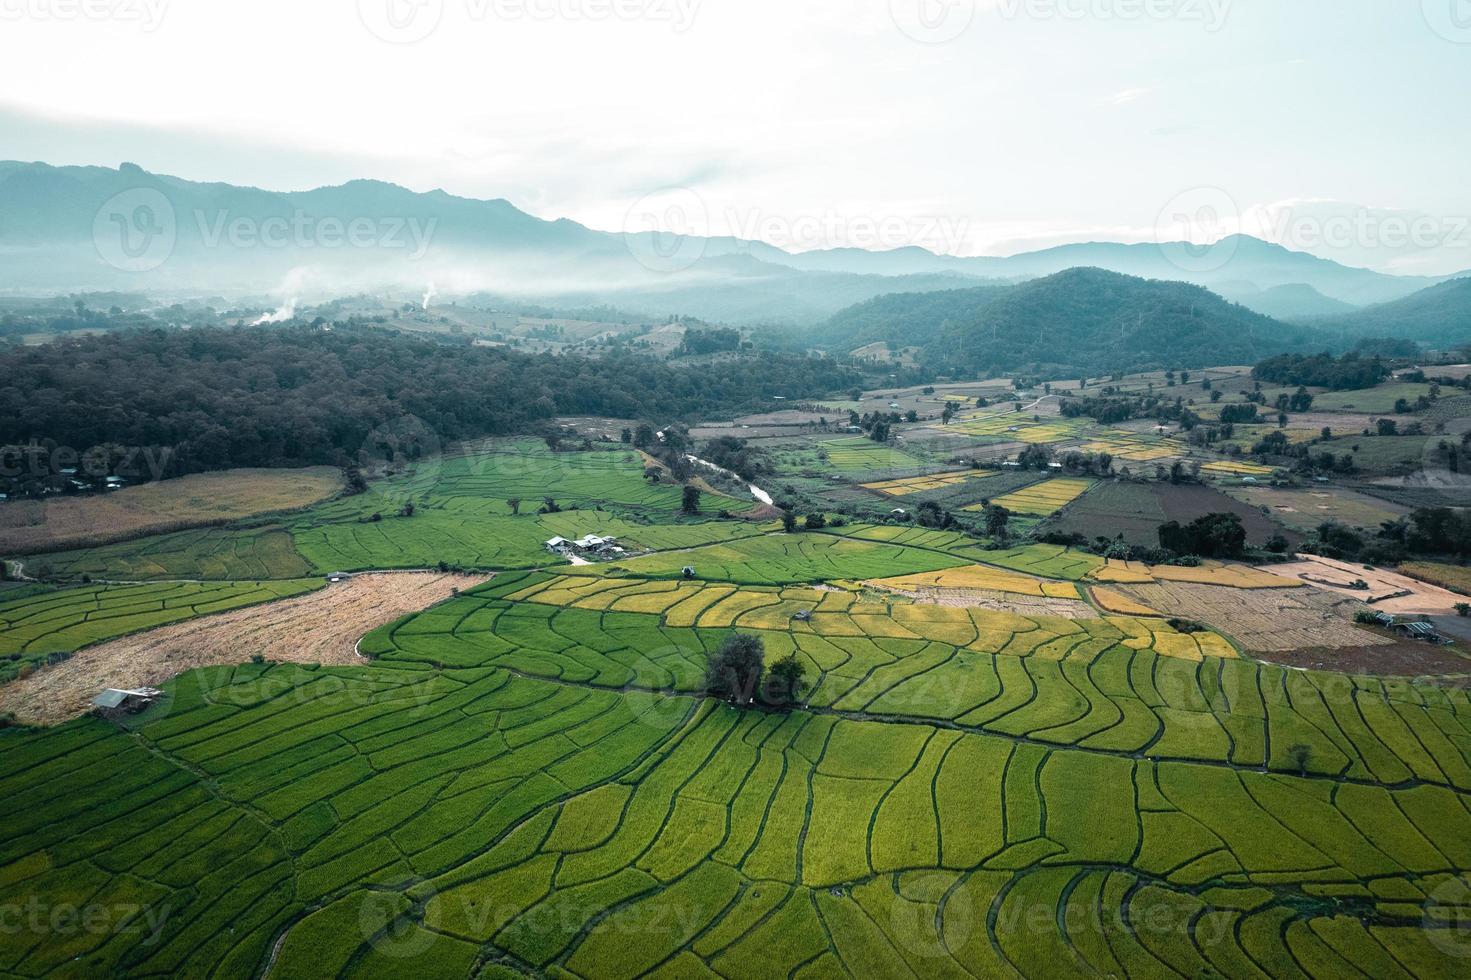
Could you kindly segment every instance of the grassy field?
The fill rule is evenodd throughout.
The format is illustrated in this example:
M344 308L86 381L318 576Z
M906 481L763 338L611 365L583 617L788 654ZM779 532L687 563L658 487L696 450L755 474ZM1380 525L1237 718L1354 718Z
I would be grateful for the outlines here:
M303 594L325 584L319 579L306 580L224 583L164 583L128 586L92 586L49 591L12 599L0 592L0 683L13 678L29 667L102 641L201 616Z
M1427 562L1414 562L1401 565L1398 570L1404 574L1428 583L1465 595L1471 596L1471 567Z
M191 530L98 547L31 557L24 560L29 573L40 576L48 574L76 578L87 574L94 578L121 581L188 579L221 580L295 579L310 575L317 570L297 549L291 535L280 526L254 529L208 528Z
M682 490L678 485L645 481L643 457L634 451L552 453L539 444L514 441L482 444L374 485L369 493L309 511L290 526L299 551L319 569L422 568L439 563L484 568L527 568L555 561L542 546L551 537L616 536L629 549L690 546L756 533L742 523L678 524ZM755 502L705 493L701 508L711 516L721 510L742 514L755 509ZM545 498L551 498L567 512L537 516ZM406 502L415 506L413 517L399 516ZM635 523L639 516L660 518L661 524ZM520 516L514 516L510 500L521 500Z
M154 534L304 508L337 494L343 484L338 470L327 467L296 470L267 470L245 469L194 475L131 487L105 494L0 503L0 554L21 555L103 544Z
M1366 389L1336 392L1325 392L1314 397L1313 406L1315 411L1350 411L1362 413L1387 414L1392 412L1398 399L1404 399L1413 405L1420 397L1429 395L1431 385L1416 383L1387 383L1371 389Z
M826 440L818 444L827 457L825 467L840 473L880 473L888 471L919 471L925 467L922 461L889 445L876 443L861 435L847 438Z
M1354 962L1375 976L1459 976L1457 917L1471 911L1455 877L1471 869L1469 700L1459 689L1287 670L1224 656L1181 657L1199 638L1128 616L1057 622L896 603L887 616L847 610L805 631L777 616L754 628L772 652L794 651L816 671L809 709L771 715L719 706L696 696L705 654L728 630L670 625L673 612L624 612L579 606L576 577L513 573L365 639L376 664L352 669L254 665L196 671L170 683L171 699L119 730L91 719L46 732L0 732L0 788L15 814L0 827L0 901L91 902L139 929L0 934L0 968L11 973L250 975L276 951L271 975L579 976L1057 976L1062 963L1081 975L1343 976ZM785 592L742 590L785 603Z
M1306 490L1292 490L1263 486L1233 486L1224 489L1228 495L1250 506L1270 508L1274 519L1300 532L1307 533L1315 530L1325 520L1334 520L1353 526L1377 531L1382 523L1407 515L1411 509L1341 488Z

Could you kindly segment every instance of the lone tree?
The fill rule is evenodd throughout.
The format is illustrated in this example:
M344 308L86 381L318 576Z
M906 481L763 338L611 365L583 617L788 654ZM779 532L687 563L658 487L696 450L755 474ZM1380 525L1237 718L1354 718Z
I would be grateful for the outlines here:
M698 487L691 485L685 485L682 494L682 512L686 514L698 514L700 504L701 492Z
M738 705L750 704L760 688L764 671L764 644L760 638L749 634L734 633L727 637L707 665L705 685L708 694Z
M789 654L770 666L763 691L763 698L768 704L779 707L788 707L797 703L805 688L805 665L793 654Z
M1303 743L1296 743L1289 747L1288 754L1292 764L1300 774L1305 774L1311 761L1311 747Z
M507 503L513 515L519 515L520 507L522 502L522 498L508 498Z
M795 514L790 510L783 510L781 518L784 532L789 534L795 533L797 526L797 519Z

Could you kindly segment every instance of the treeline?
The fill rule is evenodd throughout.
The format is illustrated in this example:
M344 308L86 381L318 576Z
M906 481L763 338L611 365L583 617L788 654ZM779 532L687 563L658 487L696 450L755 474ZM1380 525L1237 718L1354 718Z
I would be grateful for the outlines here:
M374 430L413 415L443 443L476 436L532 431L562 415L678 419L727 416L770 407L777 396L792 399L860 387L869 380L857 368L825 357L755 351L714 365L671 366L653 357L621 352L598 358L521 352L341 323L331 330L309 326L128 331L0 352L0 445L35 443L84 451L92 446L168 447L174 474L241 466L342 465L356 454Z
M739 351L742 346L742 335L738 330L726 328L702 328L690 327L685 330L677 355L688 356Z
M1280 385L1320 387L1335 390L1354 390L1374 387L1390 377L1392 371L1379 356L1365 357L1356 352L1351 352L1340 357L1325 352L1314 355L1285 354L1262 361L1252 370L1253 377L1258 380Z

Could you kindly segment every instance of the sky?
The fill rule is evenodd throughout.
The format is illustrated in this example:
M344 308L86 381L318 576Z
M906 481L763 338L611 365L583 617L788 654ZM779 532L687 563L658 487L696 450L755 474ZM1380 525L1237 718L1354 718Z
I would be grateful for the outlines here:
M501 197L542 218L567 217L604 230L642 230L649 225L759 239L787 248L924 246L950 255L1009 254L1072 241L1209 240L1241 231L1353 265L1407 274L1444 274L1471 269L1471 124L1471 0L0 0L0 158L114 166L123 161L179 176L290 191L366 177L472 197Z

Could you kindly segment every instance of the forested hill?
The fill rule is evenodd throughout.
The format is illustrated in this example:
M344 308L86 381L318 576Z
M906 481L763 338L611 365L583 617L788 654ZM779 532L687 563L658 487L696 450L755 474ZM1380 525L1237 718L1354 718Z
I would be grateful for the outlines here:
M867 381L860 371L829 358L760 352L722 360L719 364L671 366L646 355L614 354L597 359L521 353L502 348L451 344L366 326L338 325L332 330L307 327L130 331L0 351L0 446L46 441L81 451L110 442L128 447L169 447L173 474L233 466L338 465L357 452L373 429L415 415L443 443L479 435L529 431L558 415L589 415L632 419L685 420L770 408L777 395L793 400L851 388Z
M972 319L978 310L1007 293L1015 287L992 285L979 287L923 293L896 293L883 295L843 310L813 332L811 344L836 350L851 351L874 343L890 341L899 347L927 347L935 342L950 323Z
M1321 328L1354 333L1358 335L1412 340L1431 347L1446 348L1471 343L1471 275L1442 283L1397 301L1367 308L1356 313L1305 321Z
M1184 283L1143 279L1091 268L1078 268L1012 287L954 291L920 296L886 296L843 312L824 328L833 350L850 350L863 344L889 339L902 346L919 343L924 346L923 361L936 370L955 375L1026 370L1060 377L1163 368L1192 368L1225 363L1254 363L1274 354L1324 348L1331 339L1309 326L1290 325L1250 311L1200 287ZM839 326L851 330L851 337L841 335Z

